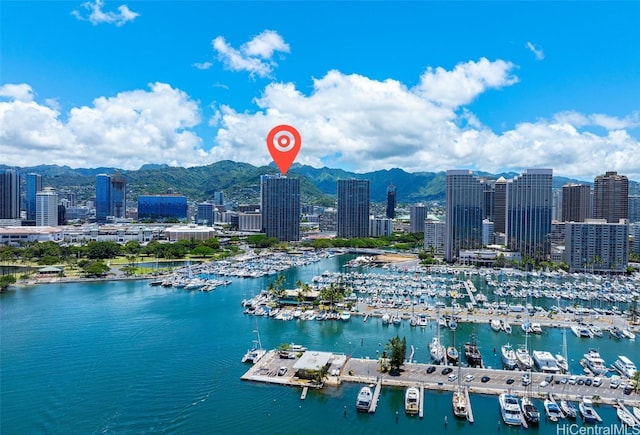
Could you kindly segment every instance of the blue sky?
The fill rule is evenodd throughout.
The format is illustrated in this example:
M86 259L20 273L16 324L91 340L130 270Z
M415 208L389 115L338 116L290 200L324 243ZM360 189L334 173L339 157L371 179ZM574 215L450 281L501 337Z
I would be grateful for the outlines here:
M193 167L227 158L259 165L272 161L264 141L269 128L285 122L298 128L304 141L296 162L316 166L338 167L359 172L397 167L410 171L437 171L461 167L492 172L551 166L555 174L589 180L606 170L616 170L638 180L640 175L640 2L357 2L71 1L0 1L0 163L21 166L54 163L78 167L113 166L131 170L149 162Z

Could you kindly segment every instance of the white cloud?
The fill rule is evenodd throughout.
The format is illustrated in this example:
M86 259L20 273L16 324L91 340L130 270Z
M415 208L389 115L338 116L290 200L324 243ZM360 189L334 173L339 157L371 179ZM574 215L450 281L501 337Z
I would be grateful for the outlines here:
M303 144L296 161L318 167L325 166L346 168L360 172L396 167L411 171L435 171L464 167L485 171L520 171L529 167L552 167L557 174L589 179L605 170L617 170L631 177L640 178L640 167L632 156L640 155L640 142L625 130L638 125L639 114L635 113L621 119L599 115L563 112L552 119L520 124L498 135L487 127L465 106L486 91L512 85L518 81L512 74L513 65L507 62L482 60L464 63L448 71L441 68L426 70L418 87L410 88L395 80L378 81L356 74L347 75L337 71L331 71L321 78L314 80L312 91L307 96L290 83L270 83L256 101L258 112L239 112L228 106L220 106L211 124L218 128L215 145L209 153L212 160L229 159L263 165L272 161L265 144L266 135L273 126L284 123L293 125L300 131ZM589 131L598 126L607 130L599 135Z
M28 166L45 162L80 167L114 166L129 169L137 168L146 163L166 163L192 166L202 163L201 139L189 129L200 122L198 103L192 100L183 92L163 83L152 83L149 91L137 90L120 93L113 97L101 97L94 100L92 106L72 108L65 118L59 111L33 101L23 101L17 100L0 102L0 144L4 154L12 156L12 165Z
M216 37L212 42L212 46L218 55L218 59L223 63L225 67L233 71L248 71L252 76L256 75L260 77L269 77L277 63L272 59L275 52L290 53L290 47L276 31L266 30L241 46L240 49L235 49L221 36Z
M211 62L197 62L193 64L194 67L200 70L207 70L211 68L212 64Z
M526 42L525 47L531 51L535 56L537 60L543 60L544 58L544 52L542 48L537 45L530 42Z
M104 4L104 0L96 0L83 3L80 6L85 10L73 10L72 13L77 19L90 22L94 25L103 23L114 24L117 26L121 26L130 21L136 20L134 19L141 14L131 11L126 5L121 5L117 7L118 12L107 12L103 11Z
M517 83L512 63L482 59L476 62L465 62L451 69L427 69L417 86L410 88L395 79L375 80L359 74L345 74L335 70L315 79L311 90L303 92L292 83L269 83L255 102L257 111L238 111L234 107L213 103L214 115L201 125L199 103L182 91L167 84L153 83L148 90L134 90L95 99L91 105L74 108L63 114L55 104L41 104L35 101L34 92L28 84L0 86L0 148L17 166L29 166L46 162L79 167L111 166L132 169L147 163L164 163L183 166L203 165L225 159L264 165L272 162L265 143L268 130L279 124L291 124L301 132L303 144L296 161L304 164L344 168L360 172L398 167L408 171L439 171L455 168L468 168L490 172L515 171L536 167L551 167L556 174L588 180L606 170L614 170L640 181L640 141L634 135L640 125L640 111L618 117L569 111L558 113L549 118L522 122L501 133L492 132L467 106L482 95ZM193 132L197 125L213 132L215 139L212 148Z
M34 95L31 86L24 84L7 84L0 86L0 97L12 99L23 102L29 102L33 101Z

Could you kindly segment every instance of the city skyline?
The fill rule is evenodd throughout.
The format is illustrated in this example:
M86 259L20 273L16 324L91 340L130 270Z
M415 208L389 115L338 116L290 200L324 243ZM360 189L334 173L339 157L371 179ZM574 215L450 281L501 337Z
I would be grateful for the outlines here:
M303 145L296 162L317 167L327 166L358 172L397 167L413 173L428 167L435 172L452 168L517 173L530 167L553 167L555 173L585 181L607 170L615 171L640 180L640 168L630 156L640 155L640 84L635 73L640 66L631 44L640 37L634 19L640 11L638 2L580 4L580 15L574 3L501 3L467 2L356 3L140 2L95 0L84 2L3 2L0 98L0 145L12 159L1 163L23 167L46 163L82 167L113 167L130 170L151 162L180 166L201 165L227 159L261 166L272 162L264 142L267 131L276 124L291 123L302 133Z

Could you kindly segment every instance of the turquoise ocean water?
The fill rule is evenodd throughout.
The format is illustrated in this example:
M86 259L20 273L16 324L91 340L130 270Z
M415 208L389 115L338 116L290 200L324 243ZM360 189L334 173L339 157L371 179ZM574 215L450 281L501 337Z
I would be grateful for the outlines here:
M349 384L310 392L305 401L300 400L300 389L240 381L248 367L239 361L253 341L256 320L264 347L273 348L284 342L296 342L314 349L374 358L391 336L399 335L416 348L417 362L428 362L428 343L435 334L435 327L419 328L384 326L376 318L364 323L356 316L350 322L285 321L245 315L239 302L258 293L269 282L267 278L233 280L233 284L208 292L189 292L184 290L149 286L148 281L52 284L21 288L0 295L0 433L5 434L58 433L71 434L118 433L305 433L309 434L362 433L405 433L460 434L513 433L526 431L501 425L496 396L471 395L476 424L454 419L451 409L451 393L425 393L425 418L406 417L403 412L404 390L384 387L376 414L359 414L353 409L359 385ZM572 371L579 372L578 359L591 347L597 347L608 364L621 353L640 363L640 346L627 340L615 342L607 338L579 340L569 333L567 339ZM499 357L492 352L507 340L515 345L525 340L518 330L510 337L492 332L487 324L474 326L487 365L499 366ZM298 280L307 281L326 270L338 270L350 257L343 255L284 272L290 287ZM563 341L560 330L546 328L543 335L530 337L531 348L559 352ZM599 407L605 426L619 423L612 407ZM473 326L462 322L455 335L459 344L467 340ZM526 432L557 434L556 424L544 423ZM451 331L444 331L441 339L449 344Z

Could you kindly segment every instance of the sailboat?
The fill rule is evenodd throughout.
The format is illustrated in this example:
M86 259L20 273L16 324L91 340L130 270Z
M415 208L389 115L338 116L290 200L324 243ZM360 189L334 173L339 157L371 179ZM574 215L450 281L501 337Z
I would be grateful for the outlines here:
M562 373L568 373L568 365L567 350L566 331L566 327L563 327L563 335L562 354L556 354L554 357L558 366Z
M256 324L256 328L254 331L256 334L256 340L253 341L254 344L252 348L248 350L246 354L243 357L241 361L243 362L249 362L255 364L266 354L266 350L262 348L259 332L257 328L257 321Z
M528 309L525 308L525 314L526 318L522 325L522 329L524 330L525 334L525 341L524 346L519 346L515 353L516 353L517 364L520 370L526 371L531 369L533 365L533 360L528 350L528 334L530 329L529 320Z
M445 354L445 350L444 346L440 343L440 328L437 328L437 333L435 338L434 336L430 344L429 342L429 347L431 358L435 364L439 364L444 363ZM438 318L439 316L439 308L438 310Z
M456 391L454 391L452 399L452 405L454 414L456 417L460 417L467 418L468 412L468 406L466 394L463 391L461 385L461 379L460 366L458 366L458 385Z

